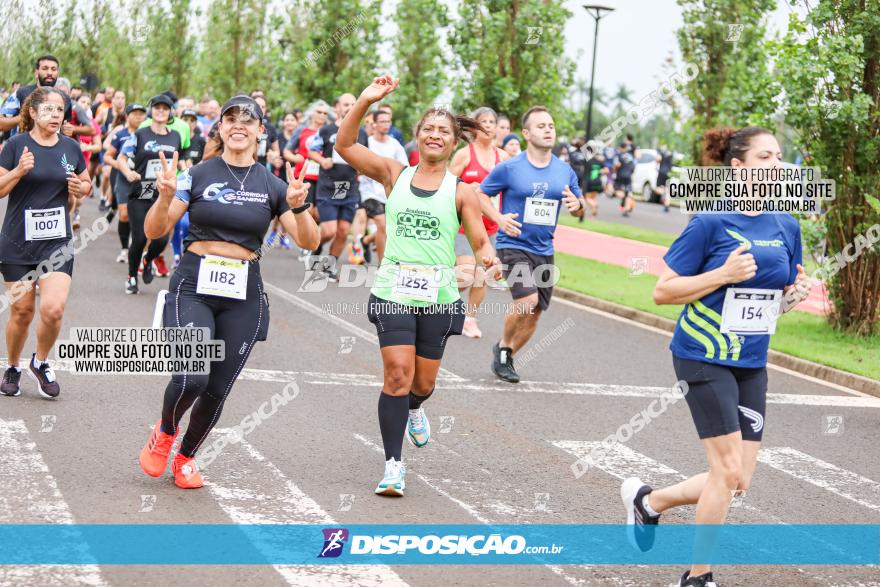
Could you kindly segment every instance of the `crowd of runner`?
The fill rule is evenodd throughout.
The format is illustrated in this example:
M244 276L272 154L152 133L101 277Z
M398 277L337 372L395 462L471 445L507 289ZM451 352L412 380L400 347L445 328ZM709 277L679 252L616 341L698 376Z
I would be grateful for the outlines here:
M386 463L376 494L404 495L403 439L423 448L432 436L423 404L431 397L448 338L460 334L479 340L478 309L490 285L510 292L501 338L491 346L491 370L502 381L519 383L513 356L528 343L550 304L556 279L553 239L560 213L596 217L599 193L618 196L623 215L633 213L632 175L640 151L629 135L617 149L593 141L559 145L552 113L537 104L523 113L515 135L511 119L483 105L466 117L435 107L421 114L410 142L396 125L388 98L400 82L390 76L377 77L362 90L272 116L265 93L258 89L220 102L164 92L141 102L110 86L92 96L60 76L58 60L48 54L35 60L35 84L20 87L3 102L0 120L0 197L10 196L0 239L0 267L12 302L6 328L8 362L0 389L7 396L20 395L20 360L40 296L37 344L26 369L45 397L58 398L61 389L48 360L60 330L73 272L73 254L59 254L80 227L80 209L90 197L108 222L117 221L120 293L133 294L172 272L160 310L166 327L204 327L239 353L230 353L206 375L174 374L166 386L159 417L140 455L141 468L152 477L164 473L184 413L191 411L188 427L171 465L176 484L184 489L203 486L194 456L221 415L223 405L256 342L266 339L270 309L260 274L260 259L270 247L295 248L313 277L338 282L342 263L378 265L367 316L377 329L384 375L377 413ZM747 489L763 431L768 340L776 325L760 313L730 324L723 308L738 285L786 293L788 309L806 297L798 224L791 217L731 215L694 218L667 254L655 296L656 303L685 304L671 347L676 375L692 387L686 398L709 459L709 472L656 492L636 478L625 481L622 494L636 545L651 548L651 528L668 508L696 502L698 522L716 524L724 522L731 493ZM782 159L771 132L751 127L706 135L707 165L774 166ZM708 566L695 565L678 584L702 587L714 584ZM668 178L670 154L660 153L661 172Z

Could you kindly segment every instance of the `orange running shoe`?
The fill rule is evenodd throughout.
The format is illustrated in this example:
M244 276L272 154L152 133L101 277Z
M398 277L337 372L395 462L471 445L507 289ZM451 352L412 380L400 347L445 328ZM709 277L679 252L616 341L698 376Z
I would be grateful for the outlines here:
M178 487L186 489L197 488L201 488L204 484L203 479L197 468L195 459L178 453L174 457L172 461L172 469L175 479L175 483Z
M167 465L167 461L174 441L178 434L169 435L161 431L161 417L155 424L146 444L140 453L139 459L142 470L149 475L153 477L159 477L164 472Z

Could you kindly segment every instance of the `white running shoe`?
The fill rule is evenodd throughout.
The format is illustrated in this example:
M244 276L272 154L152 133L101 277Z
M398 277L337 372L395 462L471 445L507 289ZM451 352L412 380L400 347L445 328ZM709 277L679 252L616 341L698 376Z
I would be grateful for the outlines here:
M381 495L402 497L404 495L405 483L405 464L392 458L385 462L385 471L383 479L377 486L375 490L376 494Z
M119 254L116 258L116 262L119 263L127 263L128 261L128 249L122 249Z
M661 515L652 515L646 511L643 505L643 498L652 491L651 487L634 476L625 480L622 484L620 494L627 514L627 536L632 546L643 552L647 552L653 547L655 538L656 529Z
M425 446L430 441L430 424L428 419L425 414L423 406L418 408L409 410L409 415L407 429L407 437L414 446L420 448Z
M475 317L467 316L465 319L462 334L469 338L481 338L482 334L481 330L479 328L477 320Z

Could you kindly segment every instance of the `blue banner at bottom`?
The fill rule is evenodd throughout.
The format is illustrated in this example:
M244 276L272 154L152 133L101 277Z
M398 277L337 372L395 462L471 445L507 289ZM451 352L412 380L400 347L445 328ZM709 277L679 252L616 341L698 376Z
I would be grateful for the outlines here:
M693 563L751 565L857 565L880 564L880 525L664 525L648 527L645 533L632 534L633 527L622 525L344 525L6 525L0 525L0 564L99 564L103 565L142 564L254 565L277 564L498 564L685 565Z

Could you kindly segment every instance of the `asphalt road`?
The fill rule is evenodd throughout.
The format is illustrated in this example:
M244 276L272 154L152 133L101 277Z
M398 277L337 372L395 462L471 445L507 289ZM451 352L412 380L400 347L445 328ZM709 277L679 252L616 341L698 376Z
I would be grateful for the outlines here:
M380 498L371 493L384 470L375 406L381 386L381 367L374 329L363 313L367 290L329 285L323 292L299 293L305 271L292 252L272 249L263 262L262 271L271 303L270 340L257 346L227 402L212 439L223 434L294 380L301 393L205 469L206 488L193 491L178 490L168 476L152 479L140 471L136 457L160 411L166 377L150 375L102 376L58 371L63 393L56 402L42 400L26 377L20 398L0 397L0 488L0 523L156 524L161 523L318 523L607 524L624 522L619 496L620 478L640 472L648 483L665 484L705 470L705 459L684 402L679 402L578 479L571 464L675 382L666 334L555 299L532 341L533 360L519 367L524 382L514 386L495 379L489 368L492 343L499 337L504 293L489 292L496 311L481 316L482 340L451 339L436 394L425 406L435 434L426 449L403 448L409 471L405 499ZM770 396L762 457L746 499L730 514L733 523L880 523L880 451L876 442L880 401L774 368L770 373ZM399 566L395 567L175 566L105 566L96 567L0 567L1 585L116 585L197 584L230 585L668 585L682 573L681 566ZM78 255L62 339L71 327L150 326L156 294L168 281L159 278L136 296L124 295L125 266L113 262L119 248L114 228ZM718 585L880 585L874 567L717 567ZM691 523L693 507L666 514L663 523ZM96 217L96 200L85 203L85 225ZM33 352L33 330L24 354Z
M602 193L598 198L599 209L597 218L603 221L634 226L675 235L679 234L687 224L688 216L684 214L676 207L671 207L669 211L665 213L662 205L649 203L638 199L634 212L628 217L622 217L619 208L620 200L607 197Z

